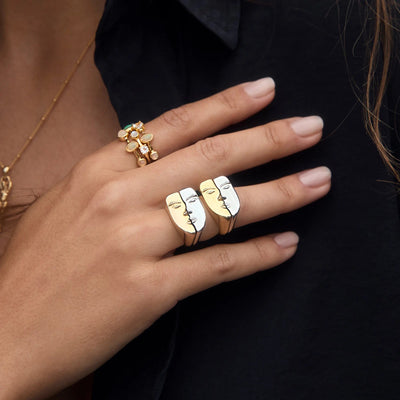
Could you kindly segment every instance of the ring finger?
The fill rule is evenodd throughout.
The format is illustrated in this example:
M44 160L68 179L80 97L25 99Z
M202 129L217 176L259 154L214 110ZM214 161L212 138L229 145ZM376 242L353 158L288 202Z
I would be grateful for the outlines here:
M330 189L331 181L331 171L326 167L320 167L313 169L304 171L276 180L261 184L235 188L239 197L241 206L237 220L236 227L242 226L259 221L274 217L280 214L289 212L302 207L326 195ZM182 233L176 229L174 225L171 221L166 210L159 210L157 213L159 217L154 219L159 227L159 234L153 236L152 249L157 248L157 256L162 256L175 249L183 245ZM207 240L214 236L218 233L218 228L212 217L207 213L207 222L200 240Z

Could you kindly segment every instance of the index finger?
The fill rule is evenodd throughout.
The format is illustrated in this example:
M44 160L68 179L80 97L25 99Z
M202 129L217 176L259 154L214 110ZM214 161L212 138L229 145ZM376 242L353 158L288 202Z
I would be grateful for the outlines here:
M153 140L152 145L161 157L194 143L200 139L211 135L231 125L239 122L258 112L272 101L275 95L275 81L270 77L240 84L213 95L207 98L175 108L164 113L155 119L145 124L146 132L153 134ZM130 170L137 164L133 155L126 152L120 142L115 141L104 149L104 155L109 159L109 148L120 159L113 164L118 171Z
M169 153L191 144L204 137L217 132L228 126L240 122L259 111L272 101L275 93L275 83L273 79L268 77L260 79L256 81L240 84L213 95L205 99L184 105L166 112L159 117L146 124L147 128L146 130L158 137L157 144L161 151L161 156L163 152Z

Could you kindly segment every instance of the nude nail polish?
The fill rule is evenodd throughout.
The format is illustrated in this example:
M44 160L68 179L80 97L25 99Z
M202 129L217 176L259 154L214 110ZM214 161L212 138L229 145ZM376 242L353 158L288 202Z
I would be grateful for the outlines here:
M299 240L299 236L294 232L286 232L276 235L274 238L274 240L280 247L285 248L289 248L294 246L298 244Z
M264 78L251 82L245 84L244 87L245 92L251 97L254 98L261 98L266 96L271 93L272 93L275 88L275 83L273 79L269 77L265 78Z
M310 136L322 131L324 123L321 117L317 116L310 116L295 120L290 124L293 130L298 136L305 137Z
M306 171L299 174L299 179L304 185L308 187L315 188L322 186L328 183L331 179L332 174L329 168L324 166Z

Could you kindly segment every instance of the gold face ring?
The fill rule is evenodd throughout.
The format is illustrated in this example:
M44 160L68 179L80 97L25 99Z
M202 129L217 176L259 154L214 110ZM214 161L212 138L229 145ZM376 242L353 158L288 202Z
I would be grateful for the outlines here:
M225 235L233 230L240 208L240 201L236 192L228 178L224 176L221 176L217 178L204 181L200 184L200 189L204 202L218 225L220 234Z
M129 124L119 131L117 135L118 139L122 142L126 142L125 150L129 153L133 153L136 157L138 166L142 167L152 162L156 161L159 157L158 152L153 148L151 143L153 139L153 134L146 132L143 122L139 121L140 122Z
M183 236L183 241L186 246L192 246L198 243L206 221L206 216L204 208L195 190L191 188L185 188L166 197L166 207L172 222L177 229Z

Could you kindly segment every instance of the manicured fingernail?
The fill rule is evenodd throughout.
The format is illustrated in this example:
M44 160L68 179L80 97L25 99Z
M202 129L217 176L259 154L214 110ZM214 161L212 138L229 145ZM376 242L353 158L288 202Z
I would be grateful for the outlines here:
M317 116L309 116L296 120L291 123L292 130L299 136L304 137L310 136L319 132L323 129L324 123L321 117Z
M281 247L283 248L287 248L292 247L298 244L299 240L299 236L294 232L286 232L277 235L274 237L274 241Z
M306 186L310 187L315 188L319 187L328 183L331 179L332 174L329 168L324 166L320 167L300 173L299 176L300 181Z
M244 89L245 91L250 97L255 98L259 98L264 97L269 94L272 93L275 88L275 83L273 79L269 77L265 78L264 78L245 84Z

